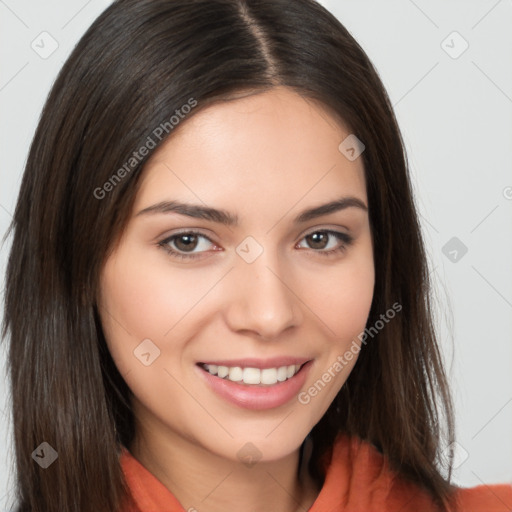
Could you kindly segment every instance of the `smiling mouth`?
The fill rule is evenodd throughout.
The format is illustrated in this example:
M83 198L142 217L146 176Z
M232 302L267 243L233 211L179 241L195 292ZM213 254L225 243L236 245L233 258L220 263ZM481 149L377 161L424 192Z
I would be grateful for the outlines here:
M271 368L262 369L251 367L245 367L243 368L238 366L232 367L201 363L198 365L210 374L219 378L240 384L251 385L270 386L287 381L296 375L306 363L299 365L295 364Z

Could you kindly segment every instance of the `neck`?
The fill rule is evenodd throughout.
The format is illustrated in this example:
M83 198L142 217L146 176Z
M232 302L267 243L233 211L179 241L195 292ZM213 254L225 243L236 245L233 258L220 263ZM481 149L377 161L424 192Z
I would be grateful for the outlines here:
M176 498L187 511L193 512L197 510L208 512L266 512L270 509L274 512L303 512L309 509L317 497L319 490L307 470L307 457L302 463L299 469L299 449L282 459L273 461L259 461L253 464L230 460L212 453L201 446L179 436L160 438L152 433L152 437L140 435L136 437L129 450Z

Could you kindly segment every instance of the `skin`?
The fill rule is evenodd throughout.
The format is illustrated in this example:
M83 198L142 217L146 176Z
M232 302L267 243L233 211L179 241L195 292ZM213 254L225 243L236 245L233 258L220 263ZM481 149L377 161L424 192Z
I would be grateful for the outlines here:
M276 408L252 411L229 403L212 391L198 373L197 361L250 357L301 356L313 360L303 391L311 387L353 343L365 328L374 291L374 257L368 211L353 206L295 225L292 220L302 211L349 195L358 198L368 207L362 157L350 162L337 148L350 131L322 106L282 86L266 92L207 107L181 123L147 163L128 226L105 263L100 282L99 304L103 328L113 360L134 394L133 407L136 420L136 438L129 451L174 494L186 510L191 507L201 511L288 512L310 508L319 491L303 466L299 474L299 448L310 430L319 421L356 364L357 355L305 405L294 399ZM174 200L222 209L238 216L240 224L232 226L172 213L137 213L158 202ZM158 244L183 229L195 229L205 235L188 249L199 258L189 260L177 259ZM321 253L345 244L330 234L316 242L307 236L328 229L350 234L354 242L330 256ZM147 338L160 350L160 355L147 367L134 354L134 350ZM235 250L250 235L264 250L250 265ZM250 468L236 454L248 441L256 447L262 458ZM167 245L186 254L187 247L179 237Z

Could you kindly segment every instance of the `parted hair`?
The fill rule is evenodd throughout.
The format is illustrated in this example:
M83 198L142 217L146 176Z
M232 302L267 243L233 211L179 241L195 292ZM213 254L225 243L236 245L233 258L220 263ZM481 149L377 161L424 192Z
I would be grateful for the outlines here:
M323 482L322 456L328 455L339 432L357 436L373 444L399 474L427 491L443 507L451 495L450 460L440 458L443 446L453 440L453 412L433 317L431 288L425 249L413 195L403 140L387 92L367 55L340 21L314 0L116 0L94 21L67 59L49 93L30 148L9 235L13 238L6 273L3 339L8 345L8 365L13 429L15 494L18 512L116 512L129 494L119 461L121 446L129 446L135 434L130 391L109 355L99 317L97 299L100 271L129 217L145 162L173 131L155 139L153 132L193 98L196 103L181 124L209 105L286 86L306 98L320 102L365 144L363 158L374 252L375 289L367 325L373 325L395 302L402 306L401 312L362 347L358 361L333 403L310 433L313 449L308 470L319 483ZM59 453L57 461L44 470L34 460L31 453L45 441ZM156 143L142 158L126 167L135 150L146 145L151 134ZM113 174L123 177L112 184Z

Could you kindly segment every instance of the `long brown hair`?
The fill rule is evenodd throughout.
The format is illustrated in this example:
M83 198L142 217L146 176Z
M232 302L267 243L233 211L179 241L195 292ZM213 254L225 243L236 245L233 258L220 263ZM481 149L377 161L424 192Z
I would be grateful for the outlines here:
M443 470L439 461L443 436L451 443L453 436L452 407L432 321L429 274L401 136L388 96L367 55L337 19L313 0L118 0L105 10L83 36L61 70L47 100L31 146L10 231L13 236L7 270L3 335L9 339L8 368L12 395L15 453L16 496L19 512L92 512L117 510L126 492L119 462L120 445L129 446L134 436L134 419L130 404L130 391L110 357L99 320L96 302L99 273L112 245L126 224L146 160L174 129L168 119L192 99L197 103L187 117L214 103L284 85L305 97L320 101L366 145L363 157L374 247L376 284L368 324L373 326L396 301L403 310L363 347L356 366L326 414L310 433L314 448L309 471L321 482L320 457L327 452L341 431L371 442L401 475L427 490L440 504L450 495L449 468ZM31 455L45 441L58 452L58 461L42 471ZM148 144L148 136L155 143L145 156L133 152Z

